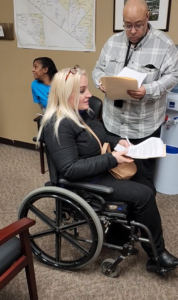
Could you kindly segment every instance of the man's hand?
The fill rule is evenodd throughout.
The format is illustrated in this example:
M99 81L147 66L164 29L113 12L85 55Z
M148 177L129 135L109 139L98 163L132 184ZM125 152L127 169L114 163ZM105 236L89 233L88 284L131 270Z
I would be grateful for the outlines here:
M106 93L105 87L102 85L101 81L99 81L99 89L104 93Z
M140 100L145 96L146 92L146 90L144 86L142 85L137 91L131 90L129 90L127 91L128 95L129 95L134 98Z
M127 141L128 140L120 140L119 143L121 145L125 147L125 148L129 148L130 145L129 144Z

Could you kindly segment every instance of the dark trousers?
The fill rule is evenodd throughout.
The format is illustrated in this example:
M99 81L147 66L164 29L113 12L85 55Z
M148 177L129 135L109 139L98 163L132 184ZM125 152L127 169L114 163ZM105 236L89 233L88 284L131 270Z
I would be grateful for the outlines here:
M151 232L159 255L164 251L164 240L162 234L162 229L160 215L156 204L155 195L156 192L154 186L141 175L137 173L129 180L119 180L115 178L108 172L96 183L109 187L113 187L114 191L112 195L106 196L104 195L105 200L110 202L111 201L118 202L116 201L124 202L128 204L131 210L134 220L143 224L148 227ZM146 251L149 257L152 255L150 247L145 244L142 244L143 249ZM148 237L144 230L141 230L142 237Z
M156 160L156 158L150 158L148 159L136 159L134 160L137 166L137 169L140 174L141 174L148 180L153 184L153 179L154 171ZM129 139L132 144L136 145L151 137L160 137L161 127L161 125L157 130L150 135L146 137L138 139ZM116 136L118 135L114 135L116 134L110 133L105 127L107 134Z

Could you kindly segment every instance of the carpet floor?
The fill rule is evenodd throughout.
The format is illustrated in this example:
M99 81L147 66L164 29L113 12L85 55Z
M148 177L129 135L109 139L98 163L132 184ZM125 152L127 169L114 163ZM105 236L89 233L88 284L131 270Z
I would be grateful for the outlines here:
M103 248L100 254L96 260L85 268L77 271L64 271L52 268L42 263L33 255L39 300L111 300L174 300L178 299L178 270L174 270L168 274L167 278L160 277L155 274L146 271L145 266L147 259L146 254L138 244L139 254L136 256L130 256L120 263L121 272L119 277L113 279L105 276L101 272L101 263L105 258L117 258L117 251L106 248ZM39 155L37 151L28 150L0 144L0 229L17 220L18 209L22 201L27 194L37 188L44 186L44 183L49 180L48 170L43 176L40 172ZM156 199L162 219L162 223L166 245L167 249L178 257L178 195L169 196L158 193ZM29 300L28 290L24 271L21 271L0 293L0 300Z

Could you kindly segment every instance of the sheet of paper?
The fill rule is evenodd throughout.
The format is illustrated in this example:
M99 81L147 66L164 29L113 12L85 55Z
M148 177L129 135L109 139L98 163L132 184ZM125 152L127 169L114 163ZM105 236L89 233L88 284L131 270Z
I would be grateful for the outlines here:
M4 37L4 33L3 28L0 24L0 37Z
M144 79L146 78L147 74L148 73L141 73L131 69L127 67L124 67L122 71L117 75L120 77L126 77L136 79L138 82L138 87L140 87Z
M121 151L128 150L128 153L125 155L133 158L144 159L154 157L162 157L166 155L166 145L164 145L162 140L160 138L156 138L152 137L137 145L130 146L128 149L119 144L116 145L115 150L117 151Z

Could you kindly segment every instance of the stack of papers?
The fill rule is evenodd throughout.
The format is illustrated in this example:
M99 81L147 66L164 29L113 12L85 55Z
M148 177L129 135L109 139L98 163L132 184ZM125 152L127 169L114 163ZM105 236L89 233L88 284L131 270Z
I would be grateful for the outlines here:
M141 143L137 144L138 145L128 146L130 147L126 149L125 147L119 144L113 149L116 151L123 151L127 150L129 152L125 155L127 156L138 159L144 159L158 157L162 157L166 156L166 146L160 138L151 137Z
M126 67L117 75L119 76L107 76L101 77L101 81L106 90L106 94L108 99L113 100L121 99L124 100L137 100L132 97L131 97L127 94L127 90L138 90L138 89L147 75L147 73L141 73L133 70L127 67Z

